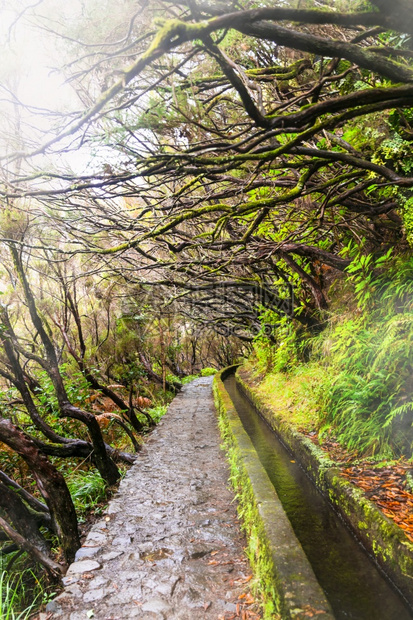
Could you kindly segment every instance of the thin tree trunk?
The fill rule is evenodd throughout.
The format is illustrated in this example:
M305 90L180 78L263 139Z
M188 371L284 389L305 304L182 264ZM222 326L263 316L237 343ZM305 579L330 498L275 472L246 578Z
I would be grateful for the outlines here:
M120 474L115 464L107 452L100 428L95 416L76 407L70 403L60 372L56 352L53 344L45 329L42 321L37 311L35 300L26 277L19 252L14 245L10 245L10 250L15 267L21 282L33 325L38 332L45 350L47 362L37 356L33 356L47 372L53 384L62 417L66 416L77 419L85 424L89 431L94 450L94 460L101 476L110 485L115 484L120 479Z
M35 517L30 511L18 495L4 484L0 481L0 509L3 516L7 516L7 520L11 523L15 530L21 534L29 543L36 547L45 555L50 555L50 548L43 536L40 534L38 522Z
M55 576L61 576L63 569L59 564L55 562L34 545L27 540L9 525L6 520L0 517L0 526L7 535L19 548L23 549L32 557L42 565Z
M41 453L33 441L20 429L11 423L10 420L0 419L0 440L10 447L22 457L28 465L35 478L39 489L49 509L53 524L67 562L73 561L76 552L80 545L76 513L69 490L61 473L51 464L46 456Z

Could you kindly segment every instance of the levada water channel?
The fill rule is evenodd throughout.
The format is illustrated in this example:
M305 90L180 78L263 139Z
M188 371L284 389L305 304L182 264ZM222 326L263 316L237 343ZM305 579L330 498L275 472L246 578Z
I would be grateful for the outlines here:
M329 601L336 619L377 620L405 620L413 618L413 611L395 588L367 554L338 515L298 464L292 461L290 454L266 422L260 417L244 395L238 389L234 375L230 375L224 382L225 386L241 420L276 491L298 539L312 566L314 572Z

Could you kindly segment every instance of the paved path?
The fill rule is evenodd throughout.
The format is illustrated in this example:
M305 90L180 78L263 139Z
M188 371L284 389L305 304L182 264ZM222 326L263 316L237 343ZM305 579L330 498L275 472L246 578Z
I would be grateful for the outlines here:
M209 619L256 618L248 589L249 567L243 556L244 541L239 528L232 492L227 488L228 472L224 456L219 447L220 441L213 402L210 378L201 378L184 387L171 405L167 414L152 434L132 467L122 482L118 493L110 503L106 517L94 525L65 578L65 591L47 607L52 619L83 620L91 617L101 620L128 620L133 618L194 620Z

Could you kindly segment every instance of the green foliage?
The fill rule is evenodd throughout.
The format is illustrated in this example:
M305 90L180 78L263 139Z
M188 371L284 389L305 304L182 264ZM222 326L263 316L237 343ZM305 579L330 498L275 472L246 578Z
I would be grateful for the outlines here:
M166 413L169 406L165 405L158 405L154 407L149 409L148 408L148 412L154 422L157 424Z
M373 113L355 121L351 121L346 124L342 139L351 144L353 148L360 152L372 154L378 150L383 142L389 135L389 129L385 118L382 113ZM366 84L360 84L361 88L354 88L357 90L366 88Z
M410 245L413 246L413 197L406 200L403 206L402 214L404 225L406 238Z
M39 603L43 590L39 589L36 596L32 600L30 605L26 606L25 601L27 597L26 585L26 581L31 580L34 575L32 571L28 570L22 572L18 574L14 573L12 574L0 569L0 620L28 620L32 615L33 611ZM37 578L35 582L39 583Z
M85 407L87 400L90 396L90 385L81 372L77 370L72 369L69 364L61 364L60 371L64 380L66 389L70 402L78 406ZM57 417L59 413L58 403L53 384L51 379L45 371L39 371L37 377L41 387L35 390L37 398L39 402L48 414Z
M85 471L83 470L75 470L69 473L66 479L67 484L70 492L77 512L81 521L89 510L93 510L98 513L97 507L106 499L106 491L107 487L105 482L97 471L93 469Z
M206 377L215 375L217 371L215 368L210 367L206 367L201 370L201 375L202 377Z
M271 311L267 311L260 317L263 323L263 327L254 342L254 348L260 370L266 372L287 372L298 365L303 359L305 347L305 341L302 334L294 324L286 317L281 318Z
M413 456L413 384L412 380L413 314L413 257L392 257L391 249L378 258L371 254L363 255L357 247L349 244L345 252L353 258L347 279L354 287L350 302L346 304L345 315L342 308L331 315L327 328L316 337L299 331L293 324L281 321L273 327L272 341L260 334L255 343L256 370L266 375L259 388L264 392L270 388L282 390L283 396L275 400L278 413L297 421L293 413L289 414L289 407L300 408L297 387L302 372L305 377L315 373L317 382L307 382L314 423L321 425L321 433L330 432L346 446L363 454L386 458L405 456L409 458ZM312 362L305 361L308 354Z
M398 133L389 138L382 141L381 145L376 151L372 160L375 163L382 164L391 162L396 170L407 175L410 175L413 169L413 162L411 142L402 138Z
M350 280L355 284L355 294L359 307L366 307L378 285L379 281L375 270L385 267L392 256L393 248L390 248L386 254L376 259L372 254L365 255L361 253L360 249L357 250L357 254L353 257L352 263L347 267L346 271L351 275ZM351 243L347 248L349 254L351 254Z
M370 316L354 316L331 327L323 337L324 342L329 341L329 350L322 361L328 367L323 388L320 392L320 403L325 413L325 421L345 444L364 453L412 457L413 443L412 425L413 415L412 372L413 318L412 308L413 292L413 259L397 260L389 271L376 277L374 283L375 293L371 299Z
M200 376L196 374L192 374L186 376L180 380L183 385L190 383L190 382L199 377Z

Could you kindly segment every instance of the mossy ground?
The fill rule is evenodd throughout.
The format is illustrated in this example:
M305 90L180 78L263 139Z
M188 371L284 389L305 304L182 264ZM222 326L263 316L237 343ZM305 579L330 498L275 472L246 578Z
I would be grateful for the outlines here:
M317 363L311 363L301 366L289 373L279 372L272 372L262 375L251 360L245 363L242 368L242 373L254 387L254 391L262 402L269 407L283 420L289 423L302 432L309 432L318 428L322 419L322 412L316 397L317 389L324 371Z

